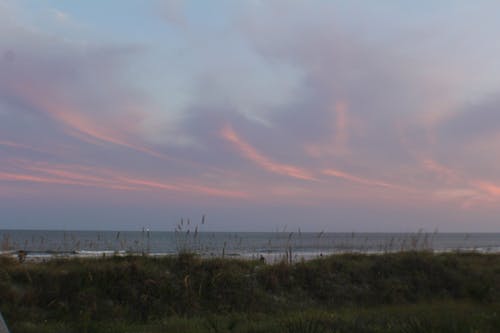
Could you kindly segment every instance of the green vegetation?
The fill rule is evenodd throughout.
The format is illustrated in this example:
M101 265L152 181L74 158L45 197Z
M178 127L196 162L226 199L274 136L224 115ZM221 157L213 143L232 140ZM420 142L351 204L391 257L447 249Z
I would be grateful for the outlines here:
M87 259L54 260L43 263L19 263L8 258L0 258L0 308L13 333L38 332L290 332L322 333L363 332L500 332L500 255L468 253L435 254L424 252L403 252L394 254L374 255L346 254L291 264L285 262L269 265L256 261L225 259L202 259L195 255L185 253L175 257L154 257L140 256Z

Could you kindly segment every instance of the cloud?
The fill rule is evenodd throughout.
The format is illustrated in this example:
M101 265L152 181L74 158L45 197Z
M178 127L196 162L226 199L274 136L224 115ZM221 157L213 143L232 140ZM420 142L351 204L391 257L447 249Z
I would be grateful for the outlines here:
M192 51L185 57L199 60L203 69L198 72L186 66L196 82L181 122L185 135L192 137L194 142L218 155L212 159L226 160L213 146L218 144L213 140L214 130L203 132L207 121L215 128L227 122L237 124L236 128L253 129L245 132L247 141L263 147L269 141L266 153L270 156L291 156L302 165L313 165L307 154L323 161L325 166L332 162L343 165L363 165L368 159L374 169L383 170L407 161L407 151L399 143L395 119L404 111L408 116L426 105L422 86L428 91L427 82L420 82L408 64L409 58L367 42L333 22L328 14L335 13L335 6L317 7L273 2L230 13L241 20L231 26L232 30L218 30L203 26L207 31L195 31L214 43L207 44L193 38ZM303 19L303 10L310 11L314 19ZM220 43L211 35L217 31ZM214 117L220 123L212 125Z
M334 169L326 169L321 172L327 176L331 176L339 178L344 179L351 182L364 185L371 186L381 187L395 189L401 189L401 187L385 182L366 178L360 177L347 173Z
M253 147L238 136L238 134L234 131L230 125L226 125L221 131L220 133L223 138L234 145L242 155L257 165L270 172L302 180L316 180L311 173L299 167L276 162L259 152Z
M332 114L332 130L333 134L331 138L327 138L324 143L318 143L306 144L304 148L307 154L313 157L317 158L334 155L343 155L349 152L347 145L349 136L349 120L347 102L339 101L335 103Z
M422 161L424 168L437 175L440 179L445 181L447 183L455 183L460 180L459 173L455 170L445 166L434 160L429 158L427 158Z
M0 146L25 150L34 151L34 152L47 153L44 150L33 147L32 146L16 142L2 141L0 141Z
M498 112L500 105L500 93L491 96L483 97L478 101L467 105L458 110L445 122L443 122L439 128L440 138L446 140L460 141L461 143L465 143L494 135L500 133L500 112Z
M424 53L432 50L435 37L430 31L436 27L408 27L410 41L402 33L386 30L374 37L367 38L343 18L345 7L334 4L311 6L302 3L273 1L245 5L239 10L229 9L232 30L220 30L204 25L205 31L199 32L194 24L190 25L191 33L213 39L211 34L216 31L222 43L200 44L200 39L193 39L193 50L209 46L204 52L195 51L188 56L198 55L205 71L192 72L197 80L182 122L182 129L197 142L206 153L202 158L209 162L251 172L244 161L229 160L228 153L213 136L218 133L235 147L237 153L271 174L286 175L290 178L319 179L311 170L317 170L320 175L341 178L353 185L384 188L388 191L411 193L429 201L435 192L449 193L460 186L475 192L461 162L448 154L442 154L441 128L455 113L462 100L456 98L455 77L444 71L436 72L428 69L438 66ZM293 186L281 178L266 178L284 193ZM278 77L293 77L294 84L285 89ZM316 182L296 193L306 193L320 189L321 185ZM258 85L248 84L255 79L263 83L274 82L262 91ZM360 6L348 6L350 13L364 15ZM335 189L321 190L324 196L334 195ZM276 104L271 97L276 90L281 102ZM281 158L293 160L293 164L280 163ZM440 63L445 61L444 54L436 54ZM272 73L270 82L261 70ZM334 164L344 171L330 167ZM255 147L265 147L265 152ZM445 35L440 29L438 34Z
M287 131L294 145L304 147L307 152L321 158L341 157L342 151L358 161L369 160L374 168L387 169L387 164L396 165L407 160L407 150L399 144L397 126L399 122L415 124L414 118L432 102L429 98L429 92L436 88L437 84L422 76L411 63L416 61L411 55L401 52L393 47L386 47L387 40L382 39L380 44L365 39L342 20L342 9L336 4L321 4L317 6L308 6L296 3L273 2L256 6L247 14L241 14L243 18L238 26L259 55L271 63L287 64L302 73L302 79L293 99L287 107L276 110L270 122L274 129L278 128L282 131Z
M482 181L477 181L472 184L476 187L476 188L484 192L488 195L490 199L494 199L499 200L500 198L500 187L496 184L490 182Z
M168 182L163 180L154 179L131 175L116 169L110 169L80 165L55 164L20 160L9 163L4 163L4 168L10 167L15 170L0 170L0 181L7 182L21 182L96 188L101 188L119 191L164 191L197 196L209 196L233 198L244 198L248 195L241 191L212 186L210 186L179 179Z
M135 46L101 46L88 43L79 43L51 37L40 32L13 26L8 30L0 30L0 36L5 37L4 56L0 61L0 101L8 104L9 116L13 118L21 118L24 110L50 118L58 124L65 133L87 143L102 145L107 143L120 146L159 158L167 158L164 154L155 150L144 143L142 123L155 108L145 97L122 81L123 69L122 64L139 51Z

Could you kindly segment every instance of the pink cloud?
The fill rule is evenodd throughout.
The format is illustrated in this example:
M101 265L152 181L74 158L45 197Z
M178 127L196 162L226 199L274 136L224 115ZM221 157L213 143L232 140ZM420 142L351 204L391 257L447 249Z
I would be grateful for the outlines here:
M65 101L62 97L52 93L49 90L42 87L35 87L29 84L14 84L16 92L20 98L27 101L35 108L44 112L57 122L63 125L63 129L69 134L83 141L93 144L111 143L115 145L124 147L150 155L159 158L167 159L167 156L143 145L132 142L131 137L136 136L140 131L139 125L140 120L143 116L138 112L124 106L115 106L125 109L120 112L119 117L102 114L99 117L99 122L97 122L86 115L84 111L74 106L74 103Z
M326 169L321 172L325 175L332 176L338 178L344 179L351 182L360 184L364 185L382 187L396 189L402 189L402 187L381 181L360 177L341 171L334 169Z
M333 109L331 113L333 124L331 130L334 134L328 136L327 141L328 142L307 144L304 147L307 154L315 158L330 155L340 155L348 152L347 145L349 137L349 129L350 121L348 113L348 105L346 101L341 100L334 103Z
M500 198L500 186L497 185L493 183L484 181L478 181L473 183L474 186L480 190L484 192L489 196L493 198Z
M348 139L348 123L347 106L346 102L341 101L336 103L335 102L336 125L335 144L339 150L344 150Z
M27 161L17 161L15 166L18 171L14 172L0 172L0 181L39 183L103 188L124 191L145 191L154 190L174 192L181 192L189 194L214 196L234 198L243 198L247 197L247 193L240 191L196 184L182 180L176 180L168 182L129 175L120 171L102 168L95 168L86 166L42 163L30 163Z
M15 148L26 150L30 150L32 151L45 153L46 151L40 149L32 146L15 142L7 141L0 141L0 146Z
M68 179L55 178L38 176L34 175L19 173L0 172L0 181L28 182L35 183L61 184L64 185L73 185L88 186L90 184L79 181Z
M259 152L253 147L238 136L238 134L234 131L230 125L226 125L221 131L220 133L223 138L233 144L237 149L243 156L262 168L270 172L298 179L307 180L316 180L311 173L301 168L294 166L276 162Z
M453 183L459 180L460 179L459 174L457 171L441 164L441 163L429 158L424 158L421 162L424 167L428 170L437 175L448 183Z

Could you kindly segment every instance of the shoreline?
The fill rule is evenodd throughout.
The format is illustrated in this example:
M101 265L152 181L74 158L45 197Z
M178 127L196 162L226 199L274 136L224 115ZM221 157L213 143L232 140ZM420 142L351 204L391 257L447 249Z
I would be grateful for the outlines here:
M261 260L267 263L272 264L285 261L289 263L294 263L302 261L308 261L333 256L350 255L348 254L369 256L415 252L416 253L431 253L436 255L443 254L460 254L467 253L482 254L486 255L491 254L500 254L500 247L492 247L490 248L466 248L435 250L429 249L389 250L371 251L353 250L317 251L291 251L292 255L290 258L289 253L284 251L264 252L235 252L222 254L210 253L202 253L195 251L185 252L198 256L202 259L222 259ZM44 251L39 251L10 250L6 251L0 251L0 257L7 257L21 262L40 263L62 259L94 259L120 257L146 257L155 258L176 257L180 254L179 252L159 253L147 253L105 250L99 251L84 250L78 251L62 251L58 252Z

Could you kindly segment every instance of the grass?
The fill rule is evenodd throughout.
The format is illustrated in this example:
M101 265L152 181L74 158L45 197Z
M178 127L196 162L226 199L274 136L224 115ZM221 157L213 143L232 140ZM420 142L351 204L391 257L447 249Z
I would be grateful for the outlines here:
M497 333L500 327L500 322L498 316L500 305L483 305L463 303L432 303L427 304L362 308L352 307L329 311L319 310L297 311L274 315L258 314L240 314L195 316L191 317L171 316L158 320L153 320L147 323L111 321L103 322L90 322L86 326L68 322L52 322L36 323L22 322L13 326L13 332L104 332L129 333L146 332L150 333L161 332L184 332L191 333L212 332L263 333L321 333L325 332L346 333L369 333L373 332L396 333L471 333L475 332L488 333Z
M0 308L13 333L44 332L288 332L409 332L500 332L500 254L455 253L435 254L428 252L402 252L378 255L344 254L291 264L285 261L270 266L258 261L227 259L203 259L194 254L184 253L174 257L157 257L137 256L94 259L77 259L55 260L43 263L19 263L11 259L0 257Z

